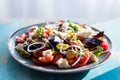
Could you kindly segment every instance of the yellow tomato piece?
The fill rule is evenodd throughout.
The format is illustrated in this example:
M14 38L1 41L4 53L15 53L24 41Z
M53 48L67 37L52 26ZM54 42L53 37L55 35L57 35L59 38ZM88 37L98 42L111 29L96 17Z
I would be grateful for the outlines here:
M66 56L67 59L71 59L75 58L77 54L72 51L67 51Z

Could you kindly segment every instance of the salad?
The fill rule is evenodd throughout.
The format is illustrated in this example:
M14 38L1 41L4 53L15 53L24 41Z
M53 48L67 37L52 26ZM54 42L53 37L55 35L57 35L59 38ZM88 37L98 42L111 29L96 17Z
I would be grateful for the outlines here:
M60 68L75 68L79 67L92 63L96 63L100 60L98 58L107 51L109 50L109 46L107 41L104 37L104 32L102 31L97 31L93 30L93 28L84 24L82 24L74 23L70 21L66 21L60 20L61 21L53 22L48 22L44 23L40 26L33 26L29 28L26 32L21 34L16 37L15 43L15 48L18 52L19 55L24 58L27 59L31 60L34 63L40 66L44 66L51 65L56 66Z

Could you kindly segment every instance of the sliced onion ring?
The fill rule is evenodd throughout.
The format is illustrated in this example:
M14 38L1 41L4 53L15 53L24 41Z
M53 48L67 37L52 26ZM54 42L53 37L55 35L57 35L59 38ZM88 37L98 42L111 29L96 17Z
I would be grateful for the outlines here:
M74 66L80 61L81 57L81 54L76 61L71 65Z
M77 53L73 48L74 47L76 47L80 49L80 53L78 59L71 65L73 66L77 64L80 60L81 58L82 50L80 46L76 45L72 45L71 47L72 47L72 51L76 53Z
M73 47L78 47L76 48L80 49L80 56L82 52L82 51L81 47L77 45L71 45L72 49L73 52L77 53L78 52L74 50Z
M37 50L43 49L45 46L46 45L42 42L35 42L37 43L30 44L27 48L28 52L33 52ZM32 50L28 49L31 48L29 47L35 44L39 44L43 45L39 48Z

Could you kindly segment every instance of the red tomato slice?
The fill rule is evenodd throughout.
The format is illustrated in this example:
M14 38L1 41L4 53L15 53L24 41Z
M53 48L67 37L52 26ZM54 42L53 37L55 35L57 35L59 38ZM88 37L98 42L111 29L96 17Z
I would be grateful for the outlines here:
M53 59L52 63L55 64L56 64L57 61L61 58L62 58L62 56L59 52L59 54L56 54Z
M38 50L34 51L33 53L33 57L37 58L42 57L42 51L44 51L48 49L46 46L45 48Z
M41 57L40 57L37 59L44 63L48 63L52 61L54 57L55 56L48 55Z
M24 33L20 35L16 38L16 42L19 43L24 43L26 39L27 37L28 39L28 35Z
M18 43L22 43L21 44L25 42L25 40L21 38L16 38L16 42Z
M106 50L110 47L109 46L106 39L102 39L102 42L100 46L104 49L102 50Z
M40 50L35 51L33 53L33 57L38 58L42 56L42 51Z
M28 30L28 33L34 32L33 31L37 28L30 28L32 29Z
M32 61L37 64L43 66L43 65L47 65L51 64L51 60L52 61L54 56L50 56L49 55L45 56L37 58L33 58Z
M49 65L49 63L42 62L36 58L32 58L32 60L35 64L43 66L45 65Z
M77 35L77 37L80 41L84 41L85 38L81 36Z
M63 20L58 21L64 23L64 20Z
M90 58L90 54L89 51L86 51L85 54L85 56L82 56L80 60L76 65L72 66L73 67L79 67L83 66L87 64ZM75 59L76 60L71 60L70 64L71 63L73 63L77 60Z

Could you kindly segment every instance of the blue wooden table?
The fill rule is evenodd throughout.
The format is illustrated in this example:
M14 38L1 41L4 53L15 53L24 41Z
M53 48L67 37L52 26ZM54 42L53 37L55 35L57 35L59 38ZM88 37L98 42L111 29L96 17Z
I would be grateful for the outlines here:
M113 44L113 50L112 55L106 63L98 67L87 72L86 73L85 77L82 78L81 76L85 74L78 73L74 74L64 74L66 75L61 74L57 74L45 73L38 71L33 70L26 67L20 64L16 61L12 57L9 52L7 45L8 41L8 39L13 32L22 27L23 27L23 23L25 23L25 21L16 20L14 19L15 20L10 20L6 22L0 22L0 80L82 80L80 79L85 80L120 80L120 19L116 19L104 22L94 24L95 27L101 30L104 30L106 34L111 40Z

